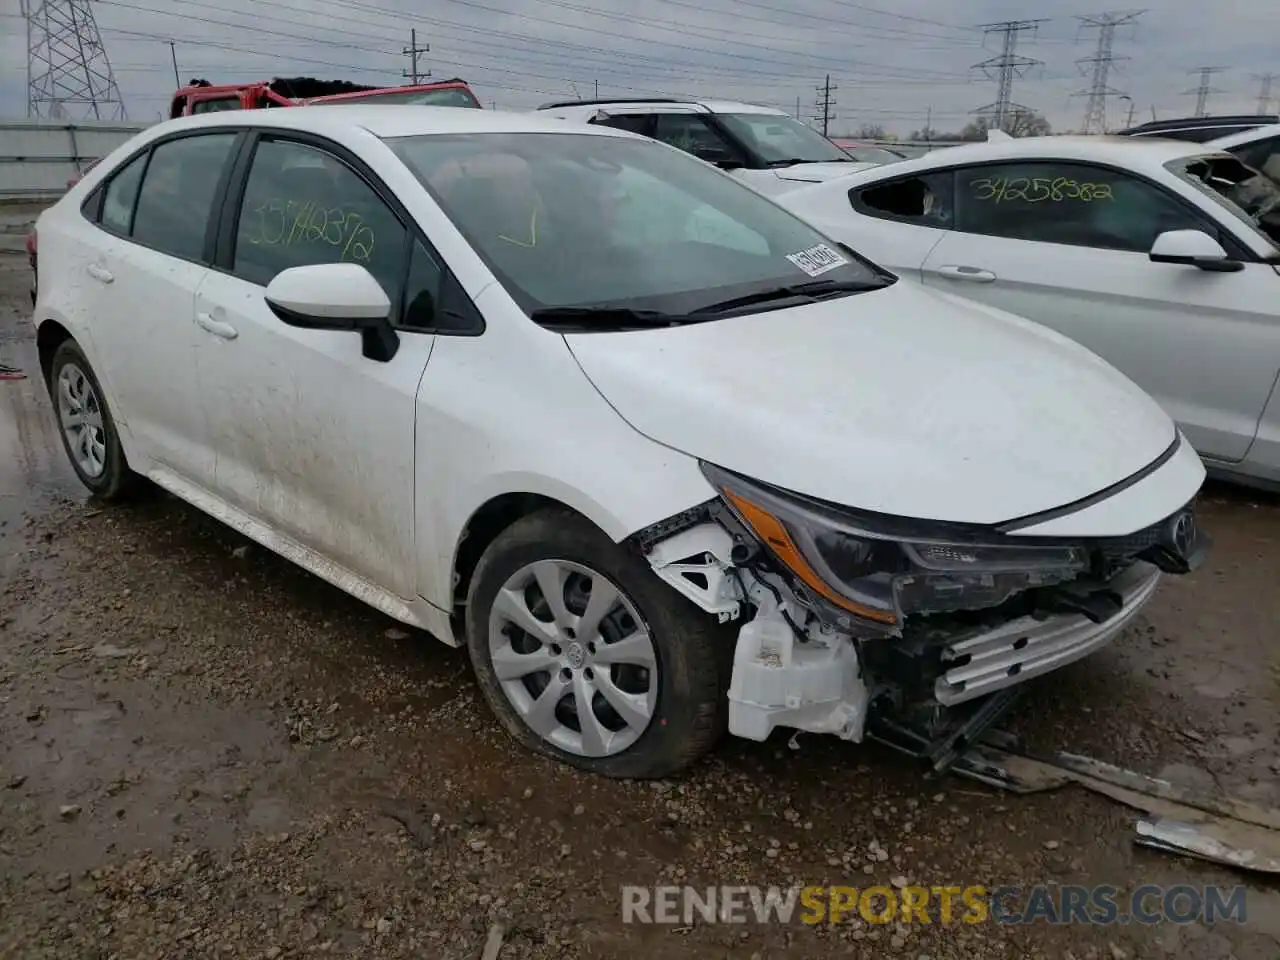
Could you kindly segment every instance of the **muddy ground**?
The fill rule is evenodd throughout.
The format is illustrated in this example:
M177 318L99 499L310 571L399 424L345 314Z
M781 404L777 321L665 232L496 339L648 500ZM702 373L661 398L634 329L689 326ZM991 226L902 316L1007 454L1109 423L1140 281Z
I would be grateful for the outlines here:
M160 493L118 508L87 501L65 465L42 386L35 377L0 386L0 957L34 958L304 957L480 958L492 924L503 925L502 958L866 957L1271 960L1280 954L1280 886L1254 876L1134 847L1133 812L1076 789L1019 798L959 779L926 780L910 762L883 749L807 736L793 751L782 734L765 745L732 740L685 778L660 784L613 782L580 775L514 747L480 704L464 655L396 624ZM1012 725L1043 746L1057 746L1265 802L1280 803L1280 646L1280 499L1211 485L1202 510L1217 547L1205 569L1164 587L1142 621L1107 651L1041 682ZM622 884L927 884L1249 884L1247 923L1100 926L896 925L623 925ZM22 257L0 254L0 360L35 369Z

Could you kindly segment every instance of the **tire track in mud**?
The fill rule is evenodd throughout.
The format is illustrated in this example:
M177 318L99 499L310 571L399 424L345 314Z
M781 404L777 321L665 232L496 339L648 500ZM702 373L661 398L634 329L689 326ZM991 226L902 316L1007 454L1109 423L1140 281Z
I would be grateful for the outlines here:
M33 500L32 490L65 494L75 492L71 482L74 478L65 460L51 405L42 381L34 339L34 330L27 316L10 307L0 312L0 356L4 362L22 369L27 375L25 379L0 383L0 494L22 500Z
M22 564L18 555L21 545L18 530L25 518L45 510L57 499L86 499L66 461L54 416L40 373L30 317L16 304L17 298L8 298L0 307L0 361L25 371L26 379L0 382L0 588L6 587ZM0 283L6 288L19 285L14 281L21 277L24 284L26 263L14 258L0 258Z

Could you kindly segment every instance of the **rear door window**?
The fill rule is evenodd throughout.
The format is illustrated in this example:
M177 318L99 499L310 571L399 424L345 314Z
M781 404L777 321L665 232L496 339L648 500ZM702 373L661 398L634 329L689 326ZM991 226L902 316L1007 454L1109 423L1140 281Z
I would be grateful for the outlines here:
M201 260L218 185L238 135L232 131L188 136L164 142L154 148L139 193L131 234L134 240L158 251L188 260Z

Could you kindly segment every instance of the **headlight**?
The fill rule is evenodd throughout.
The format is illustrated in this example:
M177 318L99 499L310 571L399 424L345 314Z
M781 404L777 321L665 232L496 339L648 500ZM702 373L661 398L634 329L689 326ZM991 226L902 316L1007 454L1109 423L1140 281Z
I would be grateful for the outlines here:
M742 523L753 532L775 559L832 609L838 624L849 627L850 615L896 630L905 615L994 607L1024 589L1071 579L1089 566L1086 549L1073 545L999 543L1000 534L987 534L968 543L963 536L949 539L942 524L936 537L923 533L916 521L911 532L859 521L839 510L774 491L705 463L701 469Z

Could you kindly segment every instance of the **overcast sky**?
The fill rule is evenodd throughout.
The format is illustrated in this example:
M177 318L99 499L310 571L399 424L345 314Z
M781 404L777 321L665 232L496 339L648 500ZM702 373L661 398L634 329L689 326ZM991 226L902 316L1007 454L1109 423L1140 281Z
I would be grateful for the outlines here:
M379 84L398 84L409 60L401 52L415 26L419 43L431 45L421 62L436 78L463 77L489 107L526 110L550 99L599 96L696 95L768 103L813 118L818 86L829 72L836 89L834 134L877 123L902 136L922 126L931 114L934 128L957 130L973 110L995 99L996 85L971 66L1000 53L1000 35L984 35L977 25L1012 18L1048 18L1018 38L1018 54L1044 61L1014 82L1013 100L1046 114L1056 130L1081 126L1086 100L1070 95L1090 84L1075 60L1093 55L1098 31L1082 28L1075 16L1102 13L1107 7L988 0L882 0L869 4L840 0L443 0L427 5L391 0L92 0L97 22L131 119L152 122L164 111L175 86L168 40L174 43L182 83L195 76L222 83L302 75ZM1118 28L1113 53L1130 58L1114 65L1109 84L1133 98L1108 100L1108 124L1123 125L1132 103L1136 121L1192 113L1200 66L1226 67L1212 77L1211 113L1254 112L1261 87L1256 75L1280 70L1280 2L1251 0L1208 6L1196 0L1154 0L1134 25ZM0 117L26 116L26 29L16 0L0 0Z

